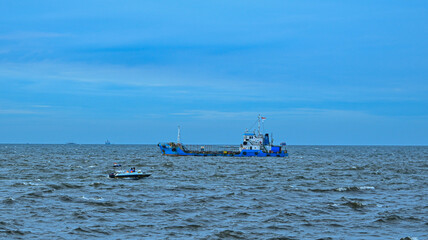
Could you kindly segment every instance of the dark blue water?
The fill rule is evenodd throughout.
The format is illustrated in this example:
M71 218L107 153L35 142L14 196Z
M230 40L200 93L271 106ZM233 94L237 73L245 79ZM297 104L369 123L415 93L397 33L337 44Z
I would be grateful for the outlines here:
M415 239L428 239L428 147L334 146L289 146L290 158L177 157L161 156L155 145L0 145L0 157L3 172L0 176L0 238L19 239L183 239L372 239L397 239L408 237ZM153 175L148 178L137 180L109 179L107 175L112 169L113 162L135 167Z

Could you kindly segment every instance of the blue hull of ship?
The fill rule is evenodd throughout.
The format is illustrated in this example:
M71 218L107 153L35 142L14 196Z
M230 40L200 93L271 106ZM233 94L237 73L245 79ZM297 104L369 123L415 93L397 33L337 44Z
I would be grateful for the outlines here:
M184 151L180 148L174 148L170 146L167 144L158 144L159 147L163 155L174 156L218 156L241 157L287 157L288 153L284 151L275 153L267 153L260 150L243 150L240 152L235 152L237 153L231 152L226 153L222 152L202 152L204 151L196 152L188 152Z

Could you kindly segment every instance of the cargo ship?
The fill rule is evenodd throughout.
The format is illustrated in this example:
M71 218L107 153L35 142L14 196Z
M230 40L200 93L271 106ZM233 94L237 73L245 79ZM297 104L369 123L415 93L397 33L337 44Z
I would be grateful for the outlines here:
M273 138L267 133L263 134L260 129L262 124L266 118L262 117L259 114L257 122L257 129L250 131L247 129L243 135L243 142L238 146L201 145L185 145L180 142L180 127L178 127L178 133L177 142L159 143L158 145L163 155L174 156L222 156L245 157L288 157L285 141L279 145L273 145Z

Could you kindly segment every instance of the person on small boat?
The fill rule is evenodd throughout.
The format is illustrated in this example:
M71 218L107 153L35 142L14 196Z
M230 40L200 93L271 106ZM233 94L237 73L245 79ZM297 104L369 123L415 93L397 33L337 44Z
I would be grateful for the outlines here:
M135 167L132 167L130 170L131 173L135 172Z

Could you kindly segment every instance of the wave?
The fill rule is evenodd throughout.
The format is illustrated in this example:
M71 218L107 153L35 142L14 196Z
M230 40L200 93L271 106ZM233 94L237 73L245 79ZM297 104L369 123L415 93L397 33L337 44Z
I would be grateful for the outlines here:
M369 190L373 190L376 188L372 186L363 186L359 187L353 186L351 187L342 187L334 189L334 191L342 192L347 191L356 191Z
M237 212L239 213L235 213L234 216L239 217L246 217L250 216L250 214L246 212Z
M27 194L25 194L26 197L33 198L43 198L43 193L41 192L31 192Z
M295 240L298 238L290 237L274 237L272 238L267 239L269 240Z
M174 163L172 162L166 162L161 165L164 167L169 168L173 168L174 167Z
M97 188L101 186L106 186L106 184L99 182L94 182L88 185L96 188Z
M423 221L422 219L411 216L409 217L402 217L398 215L394 214L390 214L379 218L374 222L381 222L385 223L399 221L406 221L419 222Z
M334 189L309 189L310 191L315 192L325 192L334 191Z
M130 209L122 206L117 207L111 208L99 212L111 213L109 212L121 213L130 211Z
M243 232L239 231L228 230L224 230L214 235L222 239L229 239L233 238L238 239L245 239L244 234Z
M77 232L88 233L92 231L85 229L87 228L76 227L78 228L73 229L73 232Z
M189 225L185 225L169 226L165 227L165 229L195 229L202 228L203 226L196 224L187 224Z
M28 231L14 230L7 229L0 231L2 233L4 233L8 235L8 236L12 235L16 235L23 236L27 234L28 234L32 233Z
M367 166L352 166L349 168L344 169L347 170L351 170L349 171L356 170L363 170L369 167Z
M40 184L32 182L18 182L16 183L15 183L11 185L12 187L27 186L36 186L40 185Z
M8 204L13 204L15 201L15 199L11 197L7 197L1 201L3 202L1 203Z
M59 199L64 202L73 202L73 198L69 196L65 195L61 195L60 197L59 195Z
M82 202L88 205L96 206L100 206L111 207L116 206L116 203L108 201L103 201L103 200L101 197L100 199L94 198L90 198L90 199L82 197L85 201Z
M52 188L56 190L67 189L79 189L84 187L85 186L75 184L67 183L62 183L60 184L47 184L47 186Z
M398 216L399 215L391 214L393 215L388 215L380 218L375 221L376 222L391 222L395 221L402 220L402 217Z
M212 175L209 177L216 178L224 178L228 177L228 175L219 173L216 173Z
M342 192L351 191L349 192L356 191L373 190L376 188L372 186L363 186L359 187L355 186L350 186L352 187L342 187L331 189L309 189L310 191L315 192L328 192L333 191L338 192Z
M364 207L364 204L360 202L354 201L346 201L348 202L341 204L347 206L348 206L354 209L359 209Z
M271 225L267 226L268 229L277 230L290 230L290 227L285 225L280 225L274 224L276 225Z
M84 227L78 227L72 230L71 234L87 233L85 234L92 233L99 234L110 235L110 233L106 231L97 228L101 226L95 226L96 228Z
M206 190L206 188L202 186L198 185L183 185L181 186L176 186L172 188L167 189L170 190L175 191L188 190L194 191L199 190Z
M76 218L77 219L85 220L88 219L88 214L87 216L86 212L82 211L76 211L74 212L73 212L72 216Z

